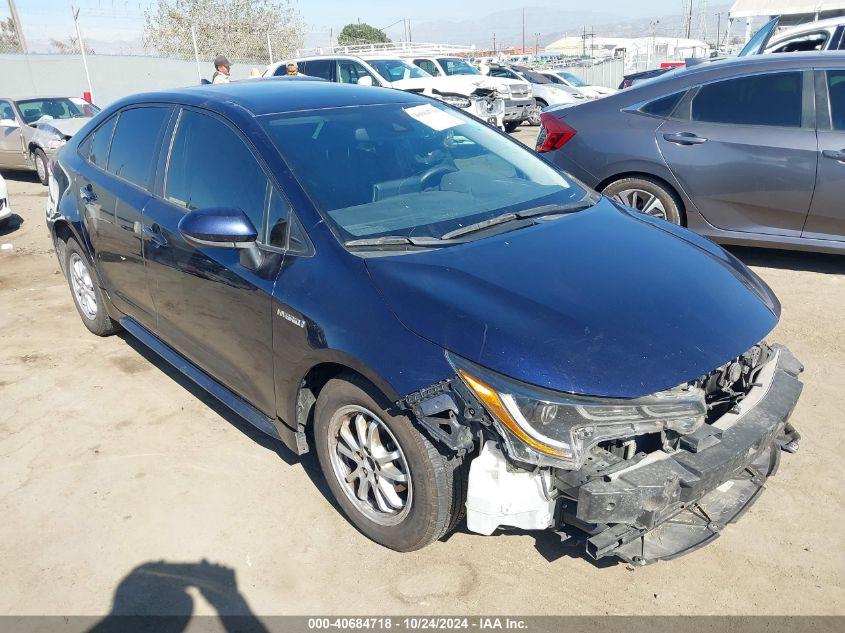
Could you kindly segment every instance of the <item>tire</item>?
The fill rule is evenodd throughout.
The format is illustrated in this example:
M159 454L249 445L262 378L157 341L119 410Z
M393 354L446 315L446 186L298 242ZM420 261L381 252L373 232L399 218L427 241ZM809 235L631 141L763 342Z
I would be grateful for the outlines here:
M35 148L32 153L32 158L36 171L37 176L42 185L48 185L49 179L48 164L48 160L43 150L39 148Z
M605 196L614 199L628 207L666 220L680 226L685 225L685 221L682 203L674 192L668 189L665 185L654 179L643 176L623 178L611 183L604 188L602 192Z
M314 412L314 435L318 459L333 496L354 526L371 540L396 551L406 552L417 550L439 539L460 520L466 485L460 478L466 475L457 460L448 460L418 431L407 417L392 415L385 410L390 406L365 379L351 372L330 380L319 393ZM362 497L362 477L377 485L367 485ZM363 419L365 432L360 434L356 422Z
M64 268L76 309L86 327L94 334L100 336L109 336L120 330L119 324L112 320L108 314L106 306L106 301L90 262L80 245L73 239L69 239L66 243Z
M519 121L508 121L504 123L504 128L507 133L513 133L517 129L521 122Z
M540 99L534 99L535 104L535 108L531 112L530 116L527 120L528 124L532 126L540 126L540 114L542 109L548 106L546 102Z

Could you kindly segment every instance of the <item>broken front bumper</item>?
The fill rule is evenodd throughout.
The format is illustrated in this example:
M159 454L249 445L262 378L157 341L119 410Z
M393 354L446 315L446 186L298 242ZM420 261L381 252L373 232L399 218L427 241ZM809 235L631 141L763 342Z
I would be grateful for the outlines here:
M557 522L562 535L585 534L587 553L595 559L613 555L637 565L672 558L700 547L715 539L726 524L736 521L757 498L767 478L777 471L781 448L794 453L799 436L787 421L803 388L798 376L804 368L784 346L774 346L776 355L761 372L757 384L740 404L714 423L682 438L680 449L672 453L656 452L629 466L585 473L584 483L573 490L570 482L560 482L559 489L566 489L566 498L559 503Z

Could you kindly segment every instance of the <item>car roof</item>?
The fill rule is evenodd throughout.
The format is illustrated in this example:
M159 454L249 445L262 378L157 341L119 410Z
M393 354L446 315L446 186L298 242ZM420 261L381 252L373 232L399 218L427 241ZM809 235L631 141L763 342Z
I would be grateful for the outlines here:
M426 102L425 98L410 92L383 88L336 83L301 77L272 77L212 85L204 85L172 90L137 94L127 97L112 105L109 110L140 103L174 103L208 108L223 114L234 111L245 111L253 116L324 108L414 102Z
M695 78L711 75L728 75L746 72L766 72L766 70L811 68L818 65L845 66L845 53L838 51L827 51L823 52L798 52L752 55L744 57L731 57L698 64L689 68L676 69L680 72L668 74L661 81L665 82L670 81Z
M838 17L829 18L812 22L808 22L789 27L785 27L781 30L776 32L771 38L771 41L801 33L807 32L811 32L827 28L834 27L845 24L845 16L836 16Z

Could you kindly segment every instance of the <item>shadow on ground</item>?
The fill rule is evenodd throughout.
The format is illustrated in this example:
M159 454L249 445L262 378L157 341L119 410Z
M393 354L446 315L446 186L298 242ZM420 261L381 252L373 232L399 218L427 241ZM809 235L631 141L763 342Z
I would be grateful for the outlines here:
M791 270L833 274L845 274L845 257L838 255L797 251L732 246L727 249L746 265Z
M5 180L10 181L37 183L41 184L36 173L32 171L5 170L0 173Z
M119 633L147 631L151 633L178 633L186 630L194 612L194 599L188 590L192 588L199 592L216 611L222 628L231 633L265 633L269 630L253 613L247 601L238 589L235 569L213 563L204 560L197 563L177 563L162 561L145 563L135 568L120 582L115 591L110 612L90 629L88 633Z

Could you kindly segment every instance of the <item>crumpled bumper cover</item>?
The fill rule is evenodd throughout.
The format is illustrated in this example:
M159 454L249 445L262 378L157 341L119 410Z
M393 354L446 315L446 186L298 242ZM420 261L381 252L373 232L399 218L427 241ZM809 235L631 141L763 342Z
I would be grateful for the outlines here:
M575 512L566 523L585 526L589 537L586 541L587 553L595 558L614 556L635 564L644 564L672 558L701 547L717 537L724 526L737 520L758 497L767 478L777 471L781 448L794 453L800 435L787 423L802 390L802 383L797 379L803 368L785 346L772 346L777 353L776 363L766 383L758 386L754 404L721 428L717 422L682 440L682 449L656 460L647 460L617 473L590 480L579 487Z

